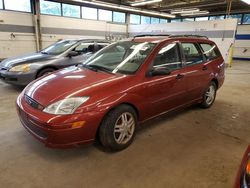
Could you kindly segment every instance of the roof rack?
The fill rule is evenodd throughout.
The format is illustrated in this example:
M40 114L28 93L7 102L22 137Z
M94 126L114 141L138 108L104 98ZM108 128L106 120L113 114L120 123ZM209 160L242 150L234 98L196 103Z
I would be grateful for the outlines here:
M141 35L136 35L132 38L145 37L149 37L152 36L150 37L164 36L168 37L171 35L167 34L143 34Z
M136 35L132 38L147 37L148 37L152 36L150 37L165 36L170 38L185 37L190 37L203 38L208 39L208 38L207 36L197 35L176 35L162 34L144 34L140 35Z
M208 39L208 37L207 36L197 35L171 35L168 37L172 38L179 37L190 37L203 38Z

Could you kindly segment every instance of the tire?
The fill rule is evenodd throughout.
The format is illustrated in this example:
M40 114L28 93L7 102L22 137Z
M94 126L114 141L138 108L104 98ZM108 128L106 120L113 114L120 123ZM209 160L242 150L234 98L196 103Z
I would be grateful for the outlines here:
M215 82L212 81L212 83L211 81L208 87L203 95L202 103L199 105L203 108L210 108L213 104L215 100L216 97L217 87L215 83Z
M134 109L131 107L127 105L121 105L111 110L104 118L101 124L99 131L99 138L101 143L104 148L113 151L119 151L124 149L128 147L133 141L135 136L137 124L137 115Z
M44 68L46 69L41 69L43 70L39 71L36 78L42 77L43 76L56 70L52 68Z

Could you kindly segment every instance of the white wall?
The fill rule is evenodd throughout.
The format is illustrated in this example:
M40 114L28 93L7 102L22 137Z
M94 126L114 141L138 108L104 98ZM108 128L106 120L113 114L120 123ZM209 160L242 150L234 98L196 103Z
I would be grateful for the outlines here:
M24 13L11 11L0 11L0 21L1 19L0 26L0 59L26 53L35 51L36 47L35 42L35 36L33 32L33 28L32 15L28 13ZM13 33L15 35L10 35Z
M227 19L225 20L218 20L189 22L173 23L156 24L146 25L129 25L129 35L132 36L142 34L183 34L204 35L208 37L209 37L209 39L214 41L218 46L226 62L228 63L228 51L231 44L234 43L234 39L235 33L237 26L237 20L235 19Z
M236 36L236 37L242 35L248 35L248 38L246 39L237 39L235 40L234 49L234 58L250 59L250 25L238 25Z
M42 46L43 48L60 39L71 38L77 39L78 38L97 38L104 39L105 37L112 36L114 40L127 37L127 25L123 24L108 23L103 21L88 20L56 16L45 15L41 15L42 42ZM2 59L36 51L36 47L34 30L33 23L33 18L32 14L20 12L0 10L0 59Z
M229 31L234 31L236 26L236 21L220 20L213 21L193 22L172 23L145 25L129 25L129 30L125 24L117 24L100 21L80 19L46 15L41 15L42 39L42 46L43 48L60 39L69 38L104 38L108 36L113 36L114 40L124 38L127 36L127 28L131 36L132 35L150 33L186 34L201 34L206 35L217 43L226 60L227 57L228 48L234 39L230 36L225 36L224 40L222 40L224 30L227 35ZM12 11L0 10L0 59L6 58L36 51L36 48L32 14ZM249 40L235 40L234 57L250 58L250 44ZM239 25L237 31L237 35L246 34L250 35L250 25Z
M42 35L43 47L47 46L53 42L54 42L60 39L71 38L96 38L105 39L105 36L111 36L109 35L116 37L123 38L127 36L126 31L127 29L127 25L123 24L119 24L111 23L103 21L89 20L79 19L64 17L52 16L46 15L42 15L41 18Z

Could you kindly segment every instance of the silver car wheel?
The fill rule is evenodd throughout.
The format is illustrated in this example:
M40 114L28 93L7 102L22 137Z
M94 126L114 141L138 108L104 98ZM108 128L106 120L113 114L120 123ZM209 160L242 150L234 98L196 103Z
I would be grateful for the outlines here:
M215 85L210 85L207 91L206 90L205 98L207 105L209 105L213 103L215 96L216 90L214 86Z
M123 112L118 118L115 124L114 129L114 137L115 141L119 144L124 144L128 143L133 136L135 129L135 120L132 114L128 112Z

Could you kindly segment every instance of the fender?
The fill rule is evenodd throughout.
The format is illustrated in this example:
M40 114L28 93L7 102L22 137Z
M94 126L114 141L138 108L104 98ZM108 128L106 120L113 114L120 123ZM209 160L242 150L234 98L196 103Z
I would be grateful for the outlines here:
M98 103L95 110L100 112L104 112L104 114L106 114L112 109L122 104L128 104L135 108L138 114L138 120L141 121L145 119L149 116L149 112L148 111L150 104L146 102L146 100L139 95L136 94L120 93L108 97Z

